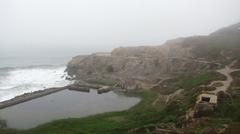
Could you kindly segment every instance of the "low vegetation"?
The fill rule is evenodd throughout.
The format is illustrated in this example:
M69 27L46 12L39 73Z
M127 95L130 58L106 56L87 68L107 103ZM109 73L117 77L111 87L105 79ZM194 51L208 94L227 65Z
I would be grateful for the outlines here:
M218 107L218 112L217 116L223 118L227 118L235 122L240 122L240 88L234 91L236 92L234 94L233 96L232 94L232 98L227 97L224 99L220 99ZM237 91L237 94L235 94L236 93Z
M223 96L223 97L219 99L218 114L219 117L229 118L231 120L235 122L240 122L240 82L240 71L239 71L232 73L234 80L232 84L230 89L228 90L229 96Z
M211 81L216 80L224 80L225 78L224 76L216 72L211 71L209 72L208 72L196 75L187 75L183 76L183 77L179 82L178 80L177 86L180 88L187 89L191 89L197 86L205 84L205 85L210 83Z
M174 92L179 89L182 89L189 90L198 86L202 85L206 85L210 83L211 81L216 80L223 80L227 78L219 73L212 71L208 71L210 72L206 72L197 74L191 73L187 73L181 74L176 77L172 79L170 79L163 81L161 85L153 89L155 91L157 91L161 93L162 94L169 94Z
M237 71L232 73L233 77L236 77L234 78L239 80L240 78L240 71Z

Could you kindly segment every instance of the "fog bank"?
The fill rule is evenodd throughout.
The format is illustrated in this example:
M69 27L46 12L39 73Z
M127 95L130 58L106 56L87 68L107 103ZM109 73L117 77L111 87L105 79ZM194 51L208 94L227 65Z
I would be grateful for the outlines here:
M47 56L73 56L79 54L85 54L95 52L111 51L114 48L122 46L153 45L159 45L169 39L194 35L206 35L222 27L236 23L240 21L240 0L234 0L169 0L167 1L153 0L67 0L0 0L0 57L23 56L31 56L36 57Z

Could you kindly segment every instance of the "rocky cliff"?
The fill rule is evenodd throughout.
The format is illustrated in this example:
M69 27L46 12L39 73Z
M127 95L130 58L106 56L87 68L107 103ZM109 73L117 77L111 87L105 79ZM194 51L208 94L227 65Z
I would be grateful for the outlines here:
M107 84L111 85L116 84L130 88L150 88L162 80L176 75L180 73L199 72L207 70L213 70L235 59L240 57L240 23L221 29L207 36L197 36L185 38L181 38L168 41L165 44L158 46L123 47L117 48L110 53L97 53L89 55L74 57L69 63L66 70L70 76L73 76L76 80L88 82L92 83Z

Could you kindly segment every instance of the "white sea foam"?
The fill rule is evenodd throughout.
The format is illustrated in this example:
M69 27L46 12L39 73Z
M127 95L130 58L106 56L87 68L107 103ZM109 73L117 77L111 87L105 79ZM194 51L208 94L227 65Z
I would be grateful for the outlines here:
M66 85L70 83L68 80L65 80L66 73L64 72L65 68L66 67L32 67L30 68L22 68L10 70L7 73L6 77L0 79L0 101L8 100L22 94L40 90L42 90L45 88L62 86Z

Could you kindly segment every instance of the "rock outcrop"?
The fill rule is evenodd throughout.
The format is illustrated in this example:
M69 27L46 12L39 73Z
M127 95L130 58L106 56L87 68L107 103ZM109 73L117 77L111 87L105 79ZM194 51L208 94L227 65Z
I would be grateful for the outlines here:
M181 73L192 72L199 72L207 70L214 70L223 64L235 58L239 55L240 49L240 23L224 28L213 33L208 36L197 36L185 38L181 38L169 41L162 45L158 46L125 47L122 47L115 49L110 53L99 53L88 55L74 57L69 63L67 69L68 74L77 80L93 83L108 85L113 85L117 84L125 88L150 88L161 80L161 79Z

